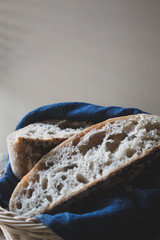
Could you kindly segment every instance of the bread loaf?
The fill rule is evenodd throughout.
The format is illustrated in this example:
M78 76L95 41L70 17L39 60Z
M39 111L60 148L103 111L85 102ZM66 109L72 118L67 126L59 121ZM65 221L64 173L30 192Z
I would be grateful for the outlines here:
M90 126L91 123L83 121L83 122L64 120L51 120L49 121L45 121L31 124L21 129L14 132L7 137L7 143L11 166L14 174L20 179L29 172L38 161L39 159L53 148L59 144L73 135Z
M102 188L105 189L120 182L127 181L128 177L133 178L145 168L145 166L160 157L160 116L144 114L134 115L110 119L101 123L92 126L75 135L59 145L44 156L28 174L23 178L14 191L10 200L10 210L22 215L29 217L52 210L52 213L60 212L67 208L76 201L82 199L87 195L97 191Z

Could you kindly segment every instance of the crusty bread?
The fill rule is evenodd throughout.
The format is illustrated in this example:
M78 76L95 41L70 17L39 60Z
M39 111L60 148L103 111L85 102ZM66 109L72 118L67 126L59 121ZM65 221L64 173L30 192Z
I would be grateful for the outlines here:
M52 210L52 213L60 212L67 208L72 204L90 194L99 190L108 188L120 182L126 181L130 178L134 178L138 174L145 168L145 166L160 157L160 116L144 114L139 114L125 117L114 118L92 126L85 130L75 135L58 146L45 155L36 165L21 181L17 186L12 195L9 206L10 210L22 215L29 217Z
M92 123L84 121L82 122L78 121L60 120L51 120L49 121L45 121L31 124L21 129L14 132L7 137L7 143L11 166L14 174L20 179L29 172L38 161L39 159L53 148L59 144L73 135L77 133L90 126Z

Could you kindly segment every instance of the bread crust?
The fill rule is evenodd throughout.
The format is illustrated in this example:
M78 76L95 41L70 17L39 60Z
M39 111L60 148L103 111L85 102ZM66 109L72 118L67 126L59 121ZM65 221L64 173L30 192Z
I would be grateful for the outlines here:
M118 185L127 183L143 172L144 169L149 165L153 163L153 161L157 161L160 157L160 147L158 147L153 149L149 152L147 152L142 156L144 157L138 158L136 159L129 164L127 164L121 168L119 168L112 172L106 177L99 179L87 186L84 186L84 188L74 193L68 197L61 200L55 204L51 205L46 212L47 213L54 214L71 210L71 211L76 212L79 210L79 204L80 202L85 204L85 200L89 197L90 199L99 193L103 190L108 190ZM82 203L81 206L83 205Z
M41 158L43 156L47 153L52 149L56 147L57 145L66 140L66 138L54 138L47 140L32 139L19 137L15 143L11 143L9 139L8 140L8 148L10 159L11 166L12 170L16 176L20 179L28 173L32 168Z
M67 137L60 137L49 136L49 138L48 139L28 137L24 136L23 137L19 134L25 131L29 131L28 128L29 128L34 124L31 124L10 134L7 138L7 143L8 151L10 159L11 167L13 172L18 179L20 179L27 174L42 157L43 156L58 145L67 139L69 138ZM44 123L53 125L56 124L63 124L63 129L67 128L68 126L71 127L75 127L75 130L81 123L83 128L85 128L85 126L91 125L91 122L83 122L64 120L46 120L48 121L38 122L38 124Z
M106 176L94 181L94 182L88 184L78 191L74 192L67 197L64 197L60 200L53 204L51 203L49 207L43 211L48 212L54 213L61 212L68 210L72 205L72 209L77 207L78 201L83 199L90 195L95 194L103 189L108 189L113 187L120 183L123 183L134 178L142 172L148 164L150 164L154 161L158 160L160 156L160 145L157 146L145 151L143 155L142 154L138 157L126 164L121 167L117 168L113 171L106 175ZM24 187L29 179L33 178L34 181L34 176L38 171L42 169L46 170L45 162L48 157L52 155L56 154L57 151L65 146L69 143L72 143L75 147L79 143L80 139L87 133L94 129L101 129L107 123L113 124L114 122L123 118L125 120L133 118L138 115L129 115L129 116L113 118L94 125L86 129L66 140L52 150L44 156L42 158L35 166L21 181L17 186L11 197L9 206L11 211L14 211L14 199L22 187ZM54 167L54 162L53 165ZM40 213L42 212L37 212Z

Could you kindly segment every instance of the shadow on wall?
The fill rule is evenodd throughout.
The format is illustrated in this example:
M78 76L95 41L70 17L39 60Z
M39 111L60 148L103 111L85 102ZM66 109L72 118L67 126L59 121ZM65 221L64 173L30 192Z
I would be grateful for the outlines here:
M19 65L17 65L17 58L23 60L24 56L28 53L23 49L24 51L19 52L18 49L21 44L24 40L27 35L31 33L31 28L25 24L25 23L24 19L32 21L27 14L25 15L23 10L21 14L20 8L14 1L12 2L7 1L3 2L0 2L0 75L5 74L9 74L12 68L19 68ZM13 83L8 84L5 77L5 82L2 83L4 84L8 87ZM0 82L1 84L4 78L0 78ZM34 11L35 10L33 7L28 10L30 10ZM20 5L22 9L23 7L22 2L21 4ZM24 9L26 9L27 11L26 5ZM24 0L23 2L25 4ZM13 54L14 51L14 56Z
M22 117L29 111L37 107L55 102L70 101L81 101L93 103L106 106L113 105L127 107L136 107L150 113L160 114L159 98L160 78L160 70L159 66L160 58L160 1L154 0L131 1L123 0L119 1L105 0L85 0L77 1L71 0L65 1L53 0L5 0L0 2L0 107L1 111L0 126L2 126L0 140L3 144L4 149L7 134L11 132Z

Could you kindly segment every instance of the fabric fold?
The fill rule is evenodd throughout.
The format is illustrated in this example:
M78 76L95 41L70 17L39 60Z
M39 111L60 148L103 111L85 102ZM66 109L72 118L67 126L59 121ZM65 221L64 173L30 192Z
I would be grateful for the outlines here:
M36 218L64 239L69 240L78 240L111 239L134 239L149 240L158 239L159 229L159 224L157 220L160 214L160 163L155 163L153 166L148 168L143 176L138 177L127 186L123 186L112 189L112 191L104 191L96 196L95 198L89 199L85 202L85 206L80 204L78 212L74 212L70 211L53 215L47 214L43 214L36 216ZM81 102L64 102L62 103L57 103L41 107L34 110L25 115L16 127L15 130L19 129L35 122L51 119L65 119L81 121L92 121L94 124L105 120L111 118L145 112L136 108L126 108L114 106L107 107ZM5 208L8 208L9 199L18 182L11 169L9 158L4 175L0 180L0 205Z

